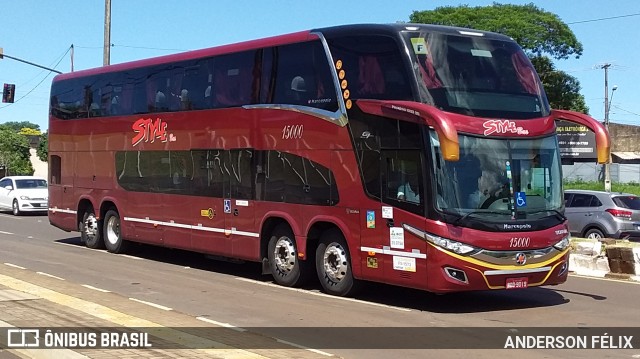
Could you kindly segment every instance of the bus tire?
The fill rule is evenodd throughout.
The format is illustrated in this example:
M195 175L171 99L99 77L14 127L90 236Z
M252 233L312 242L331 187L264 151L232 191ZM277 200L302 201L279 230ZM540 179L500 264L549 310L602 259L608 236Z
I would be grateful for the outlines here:
M361 287L361 282L354 278L353 274L350 254L343 235L338 229L330 229L321 235L319 244L316 251L316 270L321 284L325 292L332 295L341 296L350 296L356 293Z
M126 250L128 243L122 237L120 230L120 226L121 222L120 220L119 213L115 209L111 209L106 212L104 217L103 228L103 235L104 243L108 251L112 253L122 253Z
M281 285L289 287L299 286L305 283L309 278L310 269L308 261L303 261L299 259L297 255L298 251L296 245L294 234L287 224L280 224L274 230L268 243L268 260L270 269L275 282Z
M96 218L93 208L87 208L83 215L82 219L79 224L81 240L87 248L98 249L104 248L104 243L102 235L102 225L100 221Z

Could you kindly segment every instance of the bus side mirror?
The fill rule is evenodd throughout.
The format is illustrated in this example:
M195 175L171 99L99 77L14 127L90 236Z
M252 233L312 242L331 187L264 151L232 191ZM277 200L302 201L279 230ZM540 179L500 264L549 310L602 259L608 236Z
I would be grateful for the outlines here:
M609 162L610 158L611 143L609 133L603 124L589 116L581 113L564 110L551 110L551 116L553 120L564 120L585 126L595 133L596 147L597 159L597 163L601 164Z

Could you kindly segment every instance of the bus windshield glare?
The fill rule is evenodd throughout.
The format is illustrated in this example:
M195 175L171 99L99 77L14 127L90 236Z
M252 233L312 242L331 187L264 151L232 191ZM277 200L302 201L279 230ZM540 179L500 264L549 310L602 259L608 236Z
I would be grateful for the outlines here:
M443 161L435 131L430 131L430 140L432 144L433 168L438 197L436 207L443 212L456 214L462 216L471 213L482 216L483 220L504 220L508 218L539 218L552 215L562 210L563 206L561 185L560 160L555 136L535 139L497 140L460 135L460 162Z
M404 32L404 38L413 62L422 101L432 105L444 111L458 113L470 116L521 119L537 118L549 115L549 110L542 86L534 69L527 57L515 42L483 38L482 36L460 36L422 31L420 32Z

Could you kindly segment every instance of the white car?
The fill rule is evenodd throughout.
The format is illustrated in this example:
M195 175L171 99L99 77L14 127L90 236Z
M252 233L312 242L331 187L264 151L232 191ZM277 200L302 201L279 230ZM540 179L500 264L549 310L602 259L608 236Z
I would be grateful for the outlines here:
M43 178L32 176L10 176L0 179L0 209L11 209L13 214L17 216L24 212L46 212L48 209L48 192L47 181Z

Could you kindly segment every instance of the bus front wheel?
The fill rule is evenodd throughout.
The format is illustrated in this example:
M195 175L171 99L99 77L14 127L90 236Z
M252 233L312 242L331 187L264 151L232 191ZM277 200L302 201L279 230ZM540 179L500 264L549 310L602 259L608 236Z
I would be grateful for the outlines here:
M323 233L316 251L316 268L319 279L324 290L329 294L340 296L349 296L354 294L360 287L360 282L356 280L353 276L350 255L344 237L340 231L336 229L332 229Z
M96 217L94 212L92 208L88 208L85 212L81 221L79 224L81 240L88 248L97 249L104 248L104 242L102 236L101 230L101 226L99 221Z
M111 209L106 212L104 217L103 228L103 233L104 243L108 251L112 253L122 253L126 250L127 242L122 238L120 228L120 218L118 213L115 209Z
M294 236L292 230L286 225L283 224L276 227L271 236L268 246L268 260L271 272L274 279L278 284L289 287L299 286L305 283L308 279L309 270L307 261L301 261L297 255L297 249Z

